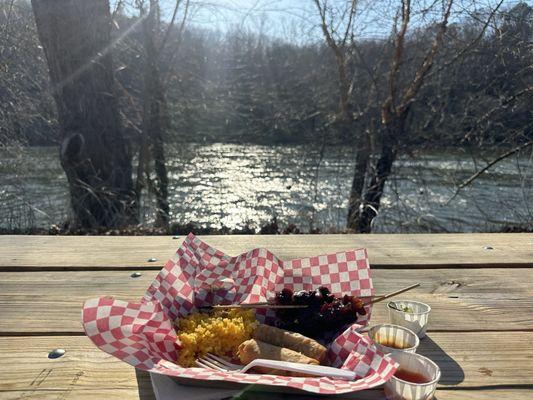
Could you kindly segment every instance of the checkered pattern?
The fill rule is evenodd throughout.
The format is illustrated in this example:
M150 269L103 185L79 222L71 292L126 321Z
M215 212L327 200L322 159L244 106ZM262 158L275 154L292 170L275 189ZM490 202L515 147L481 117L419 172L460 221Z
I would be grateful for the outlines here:
M362 249L283 262L266 249L256 249L236 257L231 257L209 246L191 234L186 238L173 259L169 260L154 281L139 304L123 302L110 297L88 300L84 306L82 316L85 333L100 349L140 369L172 376L204 380L220 380L240 383L290 387L319 394L341 394L370 388L382 384L390 378L398 366L393 360L379 352L371 342L357 332L361 325L352 325L329 346L328 355L331 365L356 371L359 379L351 382L326 378L303 378L256 374L225 373L207 369L181 367L175 363L180 346L172 323L175 319L186 315L203 305L233 303L252 303L266 300L286 286L294 291L315 289L326 285L335 295L348 294L359 296L368 296L374 293L366 251ZM259 309L256 317L263 322L273 319L272 311L261 313ZM358 320L358 324L366 324L370 315L370 307L367 316Z
M141 369L151 370L161 359L176 361L177 355L176 334L171 323L164 313L159 303L155 302L135 304L113 299L112 297L104 297L99 299L87 300L84 305L82 314L83 324L86 334L100 349L124 361Z

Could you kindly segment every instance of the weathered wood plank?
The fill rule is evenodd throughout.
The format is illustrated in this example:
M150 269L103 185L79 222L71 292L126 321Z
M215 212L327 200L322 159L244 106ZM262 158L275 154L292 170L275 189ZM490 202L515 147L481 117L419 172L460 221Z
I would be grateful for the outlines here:
M455 269L393 270L373 270L374 284L378 293L386 293L419 281L422 286L400 297L424 301L431 305L433 309L430 322L430 330L449 331L494 330L533 330L533 269ZM49 334L82 332L80 321L80 310L85 299L107 295L129 301L139 301L158 271L144 271L140 278L130 278L131 271L56 271L52 272L0 272L0 334ZM384 301L374 307L373 324L389 321Z
M362 235L255 235L211 236L201 237L209 243L233 256L256 247L266 247L283 259L289 259L361 247L367 247L373 268L412 267L533 267L533 234L507 234L410 234L386 235L380 234ZM0 269L5 271L27 269L78 269L82 268L105 269L159 268L174 254L182 239L174 240L169 236L158 237L46 236L13 236L0 236ZM158 262L152 263L147 261L151 257L157 258ZM491 246L493 250L486 250L485 246Z
M24 399L33 400L37 399L42 400L64 400L68 399L85 400L105 399L106 400L155 400L154 394L148 393L143 393L139 394L136 389L125 390L116 388L90 390L74 388L68 391L64 390L36 390L32 392L15 390L7 392L0 391L0 399L5 400L19 400ZM515 389L495 388L493 389L471 390L449 390L441 389L437 390L434 400L485 400L490 399L507 400L526 399L530 398L532 389ZM238 400L316 400L317 396L307 396L309 395L296 396L278 395L270 393L250 392L245 392L239 395ZM322 397L317 399L329 399L342 400L346 399L361 400L386 400L382 389L377 389L357 393L350 397L346 396Z
M403 296L428 302L433 308L429 337L422 342L420 351L441 365L443 376L437 399L528 398L533 388L533 351L527 345L533 337L533 292L530 286L533 278L533 234L506 235L337 235L313 236L208 236L205 240L230 254L237 254L255 247L267 247L285 259L357 247L367 247L374 267L373 276L377 291L384 293L420 280L421 288ZM70 332L80 335L80 307L85 299L101 295L112 295L125 300L138 300L156 274L162 263L172 255L181 241L165 237L0 237L0 270L21 272L0 272L0 335L16 335L11 337L0 337L0 399L38 399L97 398L154 400L146 375L140 374L139 386L133 369L96 350L84 336L59 336ZM67 347L67 355L57 360L48 360L45 355L54 347ZM372 323L385 322L388 318L383 304L376 306ZM363 398L374 399L383 398L382 391L374 390L364 394ZM140 278L132 279L127 269L138 269L144 273ZM155 263L145 262L151 256L161 260ZM486 245L492 246L494 250L483 250ZM22 334L46 336L21 337ZM517 270L497 266L525 268ZM275 400L276 396L268 395L268 399ZM493 332L463 332L476 330ZM251 398L266 398L254 394ZM72 248L81 249L77 255Z
M531 394L531 389L502 389L494 388L496 389L472 390L438 390L433 400L478 400L482 399L485 400L489 399L508 400L524 399L529 397Z
M76 398L122 398L138 398L136 377L133 368L95 349L86 337L57 336L59 337L20 337L0 338L0 351L2 355L0 366L0 398L53 398L57 399ZM466 333L462 334L444 333L434 333L429 339L422 342L419 352L433 359L441 368L443 373L438 398L460 398L444 389L477 389L502 385L512 386L516 389L533 389L533 349L525 344L533 341L533 333L507 333L504 338L501 333ZM48 351L58 347L66 348L67 352L63 357L53 360L47 358ZM145 393L150 390L145 378L141 377L140 393Z
M2 363L0 363L0 399L35 399L39 398L68 399L88 397L106 399L139 398L139 392L149 394L152 388L146 380L138 388L134 369L106 354L95 349L86 337L38 337L32 338L19 337L0 339L0 347L2 354ZM48 352L55 348L63 348L67 350L66 355L58 359L47 359Z

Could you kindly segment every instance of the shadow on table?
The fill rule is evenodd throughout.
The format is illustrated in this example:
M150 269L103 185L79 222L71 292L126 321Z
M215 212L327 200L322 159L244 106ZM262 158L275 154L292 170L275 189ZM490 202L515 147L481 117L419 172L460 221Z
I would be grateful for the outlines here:
M139 400L155 400L155 397L152 386L149 373L148 372L135 369L138 386Z
M463 370L459 364L451 357L436 343L432 340L430 336L426 336L425 338L421 339L419 348L417 349L417 353L427 357L436 363L439 367L441 371L441 379L438 385L456 385L464 381L465 376Z
M426 336L420 343L417 353L426 356L435 362L441 370L442 375L439 385L456 385L464 381L465 376L463 370L457 362L452 358L439 346L432 340L430 336ZM258 392L248 389L243 390L238 396L227 398L237 400L277 400L281 399L300 400L307 400L316 399L316 396L300 395L286 395L271 393ZM153 390L149 374L147 372L136 370L136 375L140 400L155 400L155 396ZM327 397L319 397L322 399L347 399L351 398L375 400L385 398L382 389L378 388L377 389L359 392L351 395Z
M378 388L345 395L333 396L318 396L311 394L289 394L282 392L276 393L275 387L272 392L263 392L261 387L252 385L247 386L243 384L241 389L236 388L234 384L227 382L209 382L207 386L205 385L198 386L198 382L192 381L188 382L184 379L180 379L180 385L174 388L169 388L168 384L173 385L172 381L168 382L164 376L163 380L159 379L160 390L165 399L174 398L182 400L191 400L187 397L191 395L191 388L200 390L204 389L203 393L198 393L199 398L208 399L212 399L214 394L217 400L315 400L320 399L329 400L386 400L382 389ZM136 370L136 375L138 386L139 400L153 400L155 399L149 374L145 372ZM205 389L213 391L216 393L206 393ZM168 393L175 393L175 396Z

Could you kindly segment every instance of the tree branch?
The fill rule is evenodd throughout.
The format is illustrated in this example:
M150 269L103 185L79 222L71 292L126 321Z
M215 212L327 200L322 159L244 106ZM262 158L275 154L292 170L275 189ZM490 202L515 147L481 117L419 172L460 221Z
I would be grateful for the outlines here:
M447 6L444 15L442 22L439 24L439 28L436 35L431 48L425 58L423 62L417 71L414 78L404 94L401 104L398 110L399 114L404 113L408 110L411 104L419 90L423 82L425 77L431 68L441 45L443 40L444 34L447 28L449 18L454 0L448 0Z
M161 53L165 46L171 31L174 25L178 10L181 3L181 0L176 0L176 1L172 16L167 28L164 36L160 44L158 52Z
M348 80L346 56L344 46L339 47L339 45L332 35L332 33L328 27L326 20L326 12L325 7L323 8L319 0L314 0L316 6L320 15L322 31L328 45L332 50L336 59L339 77L340 101L340 109L344 117L350 118L349 95L350 85ZM352 23L352 15L350 15L350 26ZM355 0L351 3L355 9Z
M475 46L480 42L484 35L491 21L505 0L500 0L496 7L492 10L484 24L479 34L476 38L471 41L456 54L452 59L447 62L443 63L435 72L439 72L446 68L452 64L465 54L469 50Z
M498 157L486 164L486 166L481 169L460 184L454 194L446 204L448 204L457 196L461 189L462 189L469 185L486 171L499 162L528 147L533 145L533 141L529 141L519 146L504 153Z
M348 21L341 44L342 47L345 47L348 37L350 33L353 22L356 12L357 0L352 0L350 6L349 16Z
M326 15L325 8L322 8L321 3L320 5L320 0L314 0L316 6L319 12L321 20L321 28L327 43L329 47L333 50L335 55L338 60L342 55L338 46L336 42L332 36L330 30L329 32L328 26L326 20Z
M493 115L498 111L505 109L512 103L517 99L524 95L533 94L533 86L527 87L500 101L498 105L494 107L489 110L477 120L475 124L466 134L463 140L468 140L472 137L474 133L474 129L479 126L485 121L486 121Z
M178 41L175 46L167 62L168 68L167 73L163 75L165 76L162 80L166 80L173 70L172 62L180 47L183 40L183 33L188 15L190 0L186 0L184 8L184 13L178 32Z
M396 35L394 42L395 44L393 58L389 75L389 95L382 107L382 118L384 125L387 125L390 119L390 115L391 111L396 112L395 99L397 90L396 81L401 65L403 62L403 56L405 37L408 27L410 19L410 14L411 10L410 5L410 0L402 0L401 17L401 26L400 30Z

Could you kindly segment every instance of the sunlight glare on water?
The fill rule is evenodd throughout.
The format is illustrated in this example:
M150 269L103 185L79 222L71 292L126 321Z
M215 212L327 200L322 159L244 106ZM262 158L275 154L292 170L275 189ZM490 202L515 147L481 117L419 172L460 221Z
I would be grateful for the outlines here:
M304 232L317 227L323 232L344 230L346 221L348 194L353 172L353 152L345 147L328 147L321 161L318 147L299 145L270 146L226 144L177 144L166 148L170 180L169 193L172 221L183 224L191 222L204 227L219 228L223 226L240 229L247 226L257 229L276 217L281 227L293 223ZM395 164L395 174L387 183L380 213L373 228L377 232L475 231L498 230L505 226L531 223L533 206L533 178L531 161L526 157L509 159L494 167L448 204L455 188L453 182L461 182L476 170L471 157L461 153L441 152L420 153L413 157L400 159ZM0 166L0 227L11 228L34 226L46 227L64 221L68 214L68 196L66 179L61 169L55 148L25 148L23 154L14 155L5 149ZM150 224L154 217L153 201L145 201L142 214L144 223ZM481 158L476 161L479 166L484 164Z

